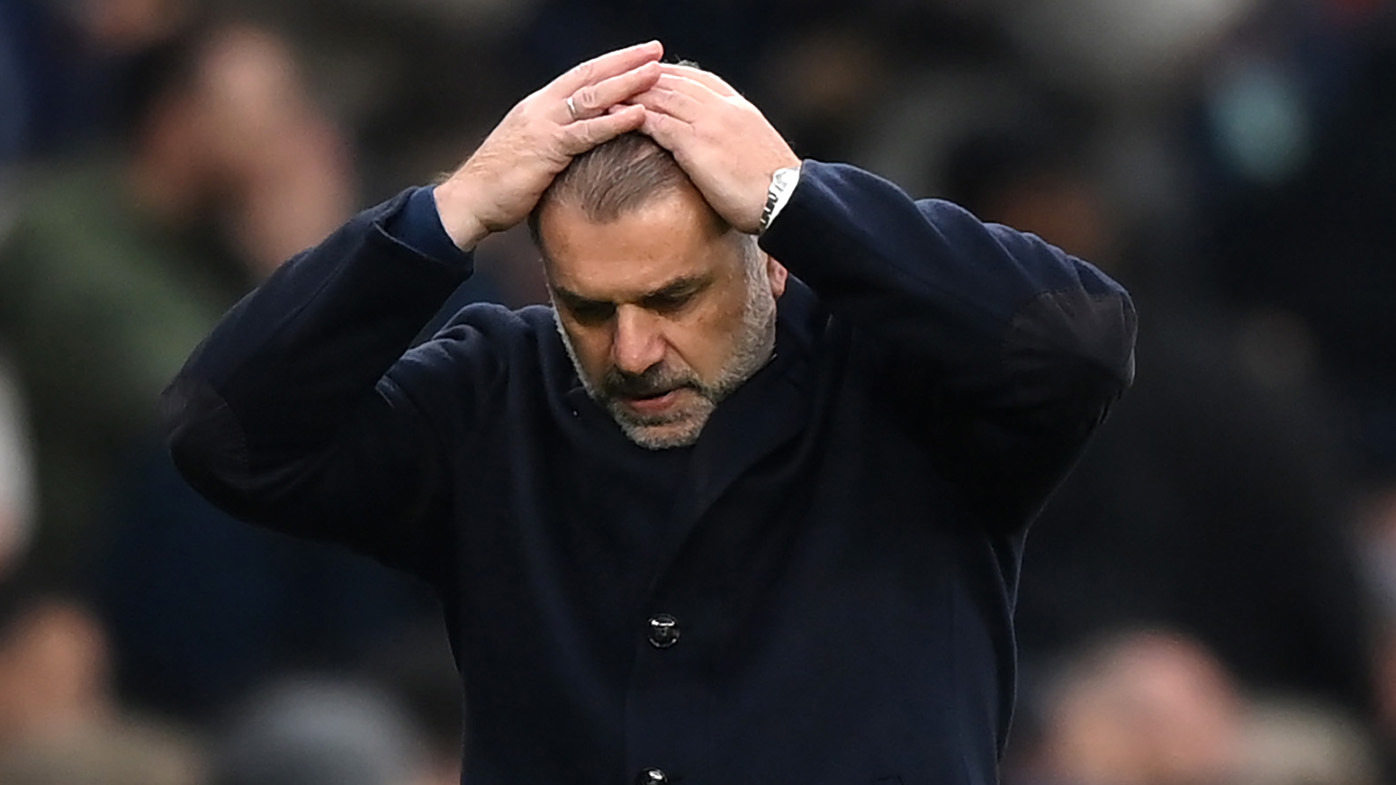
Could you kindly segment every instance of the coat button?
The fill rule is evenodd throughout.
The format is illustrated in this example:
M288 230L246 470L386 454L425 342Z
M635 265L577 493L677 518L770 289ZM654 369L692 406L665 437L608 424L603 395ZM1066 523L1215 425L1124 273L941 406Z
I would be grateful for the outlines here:
M661 613L649 618L648 640L654 647L663 649L673 646L680 638L681 630L675 617L669 614Z
M663 785L670 782L670 779L664 771L656 768L646 768L640 772L636 779L636 785Z

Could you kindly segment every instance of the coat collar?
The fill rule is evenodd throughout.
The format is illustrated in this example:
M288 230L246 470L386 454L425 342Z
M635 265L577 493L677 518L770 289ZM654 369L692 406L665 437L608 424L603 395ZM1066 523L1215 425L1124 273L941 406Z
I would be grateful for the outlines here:
M816 381L817 360L827 340L828 314L810 287L791 276L777 307L777 335L773 359L715 408L696 444L689 450L686 470L672 509L669 533L660 556L652 565L652 586L665 574L712 507L737 480L759 462L796 437L809 422ZM565 402L570 411L591 424L586 429L592 437L603 441L600 450L644 451L626 438L609 414L590 398L571 367ZM634 455L636 460L649 460L648 455Z
M792 278L778 306L776 350L773 359L715 409L693 449L685 481L681 485L673 509L673 535L654 567L653 582L663 576L709 511L735 481L783 445L796 437L810 420L819 339L827 319L816 297L804 284Z

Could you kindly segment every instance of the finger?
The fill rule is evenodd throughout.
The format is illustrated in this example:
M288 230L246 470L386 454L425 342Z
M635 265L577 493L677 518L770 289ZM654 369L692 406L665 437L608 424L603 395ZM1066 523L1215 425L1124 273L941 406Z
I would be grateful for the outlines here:
M561 143L562 152L569 156L576 156L621 134L639 129L645 121L645 110L639 106L627 106L619 110L593 118L580 120L564 127Z
M637 68L607 79L593 85L586 85L577 90L572 96L578 119L587 119L604 113L612 107L654 86L661 73L656 62L648 62Z
M693 122L703 114L703 104L691 96L675 90L657 86L632 97L629 102L643 106L649 110L668 115L685 122Z
M683 135L693 130L691 125L670 115L645 109L643 120L639 130L652 138L663 147L673 152L681 144Z
M658 60L663 55L663 48L659 41L651 41L610 52L577 65L557 78L545 90L562 99L571 95L584 86L597 83L606 79L637 68L645 63Z
M721 96L728 97L736 97L740 95L734 88L715 74L692 66L676 64L663 63L659 66L667 74L688 79L702 84Z
M657 89L670 90L688 97L694 101L704 104L710 104L726 100L723 95L700 81L689 78L685 75L669 73L662 73L656 84Z

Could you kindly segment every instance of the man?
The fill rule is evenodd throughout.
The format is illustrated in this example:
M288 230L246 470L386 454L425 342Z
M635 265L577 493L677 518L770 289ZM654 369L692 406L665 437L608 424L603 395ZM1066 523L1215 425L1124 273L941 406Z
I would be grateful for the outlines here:
M225 318L165 394L172 449L192 484L236 514L289 532L346 543L423 577L440 593L468 708L465 783L992 783L1009 722L1014 673L1011 613L1023 530L1132 374L1133 310L1125 293L1096 270L1027 235L985 225L947 202L914 202L891 184L853 168L799 160L757 109L711 73L661 63L655 42L611 53L577 67L519 103L457 172L433 191L416 189L366 213L287 266ZM433 341L402 354L418 327L469 270L468 248L532 215L555 308L469 307Z

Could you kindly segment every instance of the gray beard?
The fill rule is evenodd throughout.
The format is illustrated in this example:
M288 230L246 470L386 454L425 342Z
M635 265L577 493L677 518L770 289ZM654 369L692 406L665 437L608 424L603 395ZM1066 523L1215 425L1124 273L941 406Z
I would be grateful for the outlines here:
M626 436L637 445L652 450L689 446L697 441L702 430L717 405L760 370L773 357L777 308L764 265L754 259L746 271L747 296L733 349L728 360L711 383L688 376L689 388L697 393L697 404L660 420L639 420L610 393L584 372L573 345L554 304L555 324L567 353L587 394L611 415Z

